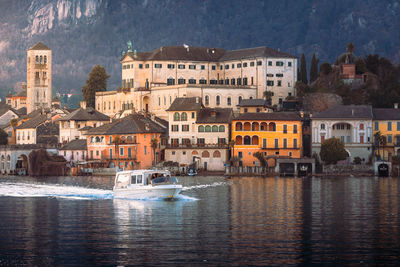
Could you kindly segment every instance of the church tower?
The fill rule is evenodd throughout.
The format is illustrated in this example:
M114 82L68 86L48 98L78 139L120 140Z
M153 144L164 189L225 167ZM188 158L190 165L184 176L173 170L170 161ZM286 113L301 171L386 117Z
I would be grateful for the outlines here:
M37 109L46 108L51 108L52 92L52 50L42 43L39 42L27 50L27 114Z

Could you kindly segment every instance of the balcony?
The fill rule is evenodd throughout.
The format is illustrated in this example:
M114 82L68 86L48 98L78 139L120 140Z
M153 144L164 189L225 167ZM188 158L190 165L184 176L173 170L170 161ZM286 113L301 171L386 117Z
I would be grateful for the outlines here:
M263 146L261 147L260 148L260 149L265 150L280 150L287 149L294 150L298 150L301 148L297 146L298 147L276 147L278 148L274 147L267 147Z
M108 142L107 145L118 145L116 146L123 145L137 145L138 143L134 140L130 141L128 140L119 140L117 144L113 142Z
M126 160L124 161L131 160L135 161L137 160L136 156L116 156L114 155L110 157L109 155L105 155L107 156L102 156L101 159L104 160L122 160L120 161Z
M222 144L167 144L166 147L168 149L178 149L197 148L202 148L217 149L215 148L224 149L228 149L228 144L224 144L220 143Z

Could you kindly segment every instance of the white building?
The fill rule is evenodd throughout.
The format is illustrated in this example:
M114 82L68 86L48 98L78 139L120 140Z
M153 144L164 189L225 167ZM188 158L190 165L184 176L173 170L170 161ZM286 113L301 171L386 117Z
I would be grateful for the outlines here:
M85 161L87 158L87 140L85 139L77 139L71 141L63 146L63 147L59 149L59 155L62 156L69 162L77 163Z

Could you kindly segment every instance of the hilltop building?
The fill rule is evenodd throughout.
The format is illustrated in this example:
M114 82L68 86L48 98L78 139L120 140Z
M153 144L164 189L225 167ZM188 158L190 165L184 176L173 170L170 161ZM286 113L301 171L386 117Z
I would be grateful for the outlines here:
M282 104L285 97L297 95L294 86L297 79L297 57L266 47L261 47L227 51L223 49L215 48L180 46L172 46L170 47L161 47L149 52L128 52L121 58L122 70L122 88L116 91L96 92L96 109L109 116L126 109L150 112L164 118L168 117L166 111L176 97L200 97L205 106L211 108L233 108L236 113L237 106L242 99L263 98L264 91L272 91L272 104Z
M37 109L47 108L51 108L52 98L52 50L42 43L39 42L27 50L27 87L26 96L27 114Z

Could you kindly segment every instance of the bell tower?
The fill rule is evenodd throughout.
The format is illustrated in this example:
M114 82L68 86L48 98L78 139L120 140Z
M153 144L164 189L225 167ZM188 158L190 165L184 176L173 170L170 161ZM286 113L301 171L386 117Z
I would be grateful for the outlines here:
M51 108L52 92L52 50L42 43L39 42L27 50L27 114L37 109L47 108Z

